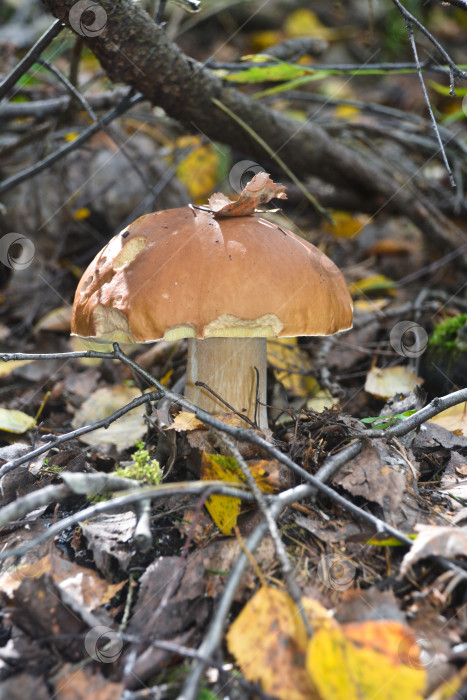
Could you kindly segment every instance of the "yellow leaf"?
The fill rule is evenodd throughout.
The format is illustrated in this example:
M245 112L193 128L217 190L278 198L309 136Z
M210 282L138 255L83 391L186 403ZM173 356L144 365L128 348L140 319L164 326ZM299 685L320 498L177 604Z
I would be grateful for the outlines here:
M310 678L318 689L322 700L401 700L421 700L426 683L426 672L420 668L416 638L410 628L394 621L368 621L331 628L320 627L309 642L306 664Z
M376 299L360 299L355 301L354 306L354 310L358 311L367 312L375 312L384 308L391 302L387 299L380 298Z
M201 464L201 480L219 480L239 484L244 483L243 475L238 466L235 459L221 455L203 453ZM233 527L237 524L237 520L241 509L241 499L228 496L214 495L209 498L206 503L206 507L215 523L225 535L231 535Z
M246 678L252 682L260 682L264 692L283 700L319 700L319 696L307 675L305 667L305 657L307 642L307 635L304 623L295 604L286 592L264 585L245 606L230 628L227 634L228 649L233 654ZM317 619L330 625L329 613L317 602L302 598L302 603L313 625Z
M352 238L358 235L364 229L367 224L371 222L371 217L365 214L353 214L343 211L330 211L334 224L325 221L324 228L335 236L345 238Z
M284 30L287 35L291 37L309 37L322 39L330 41L337 39L345 35L348 30L340 27L335 29L323 25L316 14L312 11L306 8L301 8L292 12L287 18L284 26Z
M0 429L9 433L22 434L35 426L35 419L19 410L0 408Z
M373 275L358 281L348 286L352 295L359 295L377 291L385 290L394 295L395 282L383 275Z
M357 116L362 112L359 108L349 105L338 105L335 110L335 118L350 121L355 121Z
M399 393L406 394L413 390L418 385L423 384L423 379L415 375L409 366L397 366L386 368L379 368L374 365L368 373L366 378L364 390L380 399L385 399L390 398Z
M68 142L71 142L77 139L79 135L79 133L75 132L69 132L64 136L64 140Z
M268 363L273 366L276 379L289 391L300 397L307 396L316 386L316 380L312 377L307 377L306 373L311 372L312 366L310 358L306 352L298 346L297 338L288 338L276 338L267 342Z
M77 220L78 221L87 219L90 215L91 213L90 209L84 207L77 210L73 213L73 219Z
M205 197L212 192L219 179L220 163L220 157L214 145L210 144L204 144L199 136L185 136L178 139L175 143L175 148L174 159L178 160L176 156L179 149L187 149L187 155L179 164L176 168L177 178L184 183L193 201L197 201L204 200Z
M218 480L236 484L245 484L245 478L235 459L221 455L203 453L201 463L201 480ZM236 524L241 508L241 500L234 497L218 495L213 495L206 501L206 507L215 523L224 534L229 535ZM259 460L247 464L258 486L263 492L270 493L274 492L275 488L268 480L270 473L268 460ZM276 466L273 462L272 467L272 483L274 481Z
M22 366L33 362L33 360L14 360L6 362L0 361L0 379L9 375L15 370Z
M458 435L467 435L467 402L462 403L449 408L429 420Z

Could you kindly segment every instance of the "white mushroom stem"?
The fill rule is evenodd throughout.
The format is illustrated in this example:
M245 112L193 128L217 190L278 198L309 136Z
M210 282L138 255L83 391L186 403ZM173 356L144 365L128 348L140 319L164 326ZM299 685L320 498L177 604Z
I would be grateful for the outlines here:
M204 388L194 385L198 381L203 382L238 412L254 420L255 416L256 399L258 398L258 405L256 411L256 418L258 426L263 429L268 428L266 402L266 382L267 360L265 338L209 338L201 340L188 339L188 356L185 395L192 403L213 415L228 412L228 408Z

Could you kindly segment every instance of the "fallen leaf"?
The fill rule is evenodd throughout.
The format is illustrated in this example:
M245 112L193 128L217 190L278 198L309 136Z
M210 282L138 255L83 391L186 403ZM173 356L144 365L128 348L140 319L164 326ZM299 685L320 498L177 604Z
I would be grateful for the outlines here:
M465 557L467 552L467 527L432 526L426 525L415 525L416 529L419 533L417 538L409 551L404 557L401 567L401 575L405 575L418 561L431 556L441 556L448 559L452 559L458 556Z
M312 364L309 356L298 344L297 338L279 338L267 341L267 355L268 363L272 365L275 377L287 390L300 397L306 397L316 386L316 380L312 377L306 375L312 371Z
M31 363L35 361L32 360L14 360L6 362L0 361L0 379L9 375L19 368Z
M34 332L45 331L66 332L70 332L71 322L71 316L72 306L63 306L54 309L45 314L34 326Z
M0 430L11 433L18 434L22 434L35 426L36 422L34 418L19 410L0 408Z
M81 668L68 664L61 668L54 687L54 700L86 700L90 698L94 700L119 700L124 692L124 684L112 681L99 672L95 670L93 666Z
M209 198L209 206L215 213L216 218L236 216L245 216L252 215L259 206L268 202L273 198L286 199L285 186L273 182L268 174L264 172L260 172L250 181L242 191L237 200L233 202L221 193L216 193Z
M324 222L324 229L337 237L346 238L352 238L361 233L367 224L371 222L371 217L365 214L352 214L342 211L331 211L330 213L334 223Z
M199 429L206 429L206 426L198 419L197 419L195 414L187 411L180 411L175 417L173 423L165 429L168 430L173 429L178 432L183 431L191 431Z
M110 584L91 569L82 567L61 557L57 554L51 555L50 554L33 563L23 566L19 566L6 572L0 578L0 589L10 597L15 590L19 587L25 578L37 578L46 573L50 574L54 581L61 589L65 590L76 600L81 604L92 610L108 603L121 589L128 581L123 581L116 584Z
M467 436L467 402L463 402L447 409L430 419L430 421L458 435L462 435Z
M246 480L235 459L223 455L211 454L203 452L200 472L202 480L218 480L236 484L245 484ZM213 495L206 502L206 507L215 523L224 534L231 535L241 509L241 499L229 496ZM260 490L266 493L273 493L276 489L280 478L278 469L279 465L276 460L254 460L246 463Z
M245 606L228 631L227 638L228 649L233 654L246 678L252 682L260 682L263 691L282 700L321 700L305 668L305 658L308 639L304 623L295 604L286 592L269 586L262 586ZM312 624L334 624L327 610L316 601L303 598L302 603Z
M244 484L244 479L235 459L221 455L202 453L201 470L201 480L219 480L237 484ZM231 535L233 527L237 524L237 520L241 509L241 500L230 496L213 495L206 502L206 507L215 523L225 535Z
M423 379L415 375L411 367L407 366L397 366L386 368L379 368L375 366L370 369L367 375L364 388L367 392L380 399L387 399L399 394L406 394L413 390L416 386L423 384Z
M310 678L317 688L322 700L372 700L377 697L381 700L421 700L426 681L426 673L420 666L415 636L411 629L395 621L369 621L331 627L322 627L317 630L308 646L306 665Z
M349 289L352 295L362 295L377 291L386 291L391 294L395 294L395 282L384 275L372 275L353 283L349 285Z
M119 451L133 446L143 437L147 430L145 419L145 409L144 404L133 409L114 422L110 424L108 428L101 428L89 433L82 435L79 439L86 444L93 445L114 444ZM99 389L88 399L82 405L76 413L72 422L73 428L77 428L94 423L108 416L141 395L141 391L137 388L124 386L114 386Z

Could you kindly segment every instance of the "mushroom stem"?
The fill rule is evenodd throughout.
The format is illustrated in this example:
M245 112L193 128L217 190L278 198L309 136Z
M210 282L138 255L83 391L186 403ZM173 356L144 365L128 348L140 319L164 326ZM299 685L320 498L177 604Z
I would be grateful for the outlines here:
M259 401L256 418L258 426L262 429L268 428L266 402L266 380L267 362L265 338L208 338L203 340L188 339L188 358L185 391L185 396L194 404L212 414L229 412L228 408L204 388L194 385L198 380L204 383L237 411L255 420L256 395Z

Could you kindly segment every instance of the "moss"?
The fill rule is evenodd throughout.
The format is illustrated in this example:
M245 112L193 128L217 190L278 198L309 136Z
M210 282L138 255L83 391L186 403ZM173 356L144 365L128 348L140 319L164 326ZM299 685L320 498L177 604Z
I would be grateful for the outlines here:
M132 455L133 464L123 468L118 469L114 472L118 476L137 480L149 485L157 485L161 482L163 474L158 461L154 459L150 459L149 451L144 448L144 443L140 442L136 443L137 449Z
M429 341L429 348L431 352L436 353L450 354L457 349L456 341L458 332L467 322L467 314L459 314L458 316L448 319L437 325L435 327Z

